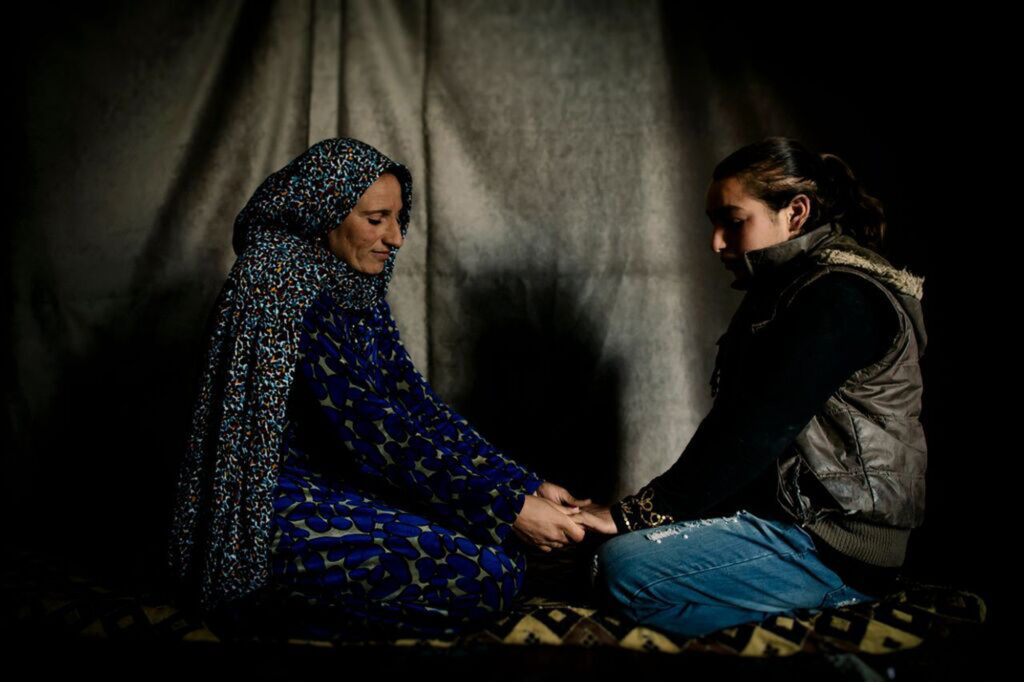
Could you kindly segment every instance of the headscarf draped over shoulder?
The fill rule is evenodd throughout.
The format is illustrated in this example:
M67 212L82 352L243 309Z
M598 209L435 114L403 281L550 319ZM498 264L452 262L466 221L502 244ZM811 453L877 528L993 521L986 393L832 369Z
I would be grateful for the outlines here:
M393 173L400 181L403 203L398 222L404 237L409 226L412 184L410 171L363 142L341 138L323 140L268 177L258 188L234 222L233 246L237 257L211 314L206 352L185 455L181 465L169 537L168 558L171 570L191 591L198 587L200 605L207 610L258 591L269 580L269 543L287 397L298 355L299 326L306 310L326 287L331 289L339 306L353 311L370 310L385 297L394 266L395 248L381 273L371 276L354 270L319 243L326 234L342 222L366 190L384 173Z

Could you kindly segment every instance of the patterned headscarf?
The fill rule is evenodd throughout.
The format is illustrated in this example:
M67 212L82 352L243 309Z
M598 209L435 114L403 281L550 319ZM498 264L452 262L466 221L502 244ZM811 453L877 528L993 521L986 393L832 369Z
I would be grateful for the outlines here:
M238 216L234 224L233 246L237 256L210 318L208 345L184 460L181 465L167 555L172 572L191 589L198 587L201 607L208 609L255 592L269 579L269 542L287 398L298 356L299 327L304 313L326 287L341 307L354 311L370 310L384 298L394 268L395 248L381 272L373 276L356 271L322 245L324 236L343 221L365 191L384 173L393 173L400 181L403 205L398 218L403 237L408 231L412 184L410 171L361 141L344 138L321 141L264 180Z

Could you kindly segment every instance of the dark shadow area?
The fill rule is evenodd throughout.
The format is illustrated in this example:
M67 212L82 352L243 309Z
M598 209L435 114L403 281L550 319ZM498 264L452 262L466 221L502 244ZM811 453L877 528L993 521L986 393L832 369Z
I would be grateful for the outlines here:
M480 284L465 291L461 310L468 311L464 334L469 343L467 394L455 398L464 416L491 442L547 479L566 487L575 495L610 502L618 475L622 432L620 420L621 368L615 358L602 358L595 322L565 312L573 308L574 297L564 284L517 286L511 280L520 281L524 274L512 271L481 276Z
M74 571L107 576L123 585L149 586L164 579L166 535L180 460L184 450L202 355L206 311L201 310L192 287L182 284L179 288L153 293L144 309L115 315L103 329L96 328L98 345L89 356L63 359L61 388L54 404L40 415L35 444L36 454L31 463L36 492L45 491L45 501L35 511L35 521L59 535L32 533L22 537L19 544L30 545Z
M381 675L415 675L427 670L443 670L446 680L478 680L482 670L495 682L526 680L533 682L561 682L568 678L609 679L657 678L667 674L686 679L721 679L759 682L805 680L881 680L888 673L898 679L925 682L996 676L998 664L989 659L981 641L972 640L969 658L954 656L937 641L909 651L881 656L844 654L758 658L697 653L671 654L606 648L480 645L445 649L419 646L366 645L350 647L256 642L241 643L114 641L61 638L53 640L43 649L37 640L17 639L14 660L29 663L42 672L78 673L83 667L110 669L144 669L159 660L161 673L185 676L194 675L196 670L217 675L251 675L259 679L292 676L297 668L308 674L336 675L339 668Z
M65 289L70 279L58 271L49 240L61 239L40 228L38 212L60 199L42 193L53 184L37 178L62 177L84 151L105 142L86 139L89 130L103 130L108 118L123 116L96 83L135 74L129 69L113 70L118 49L142 62L139 69L168 57L211 13L198 6L176 10L168 5L140 8L116 1L96 6L65 5L44 34L17 36L25 67L16 70L15 90L21 134L15 149L18 167L16 223L4 258L21 257L6 268L14 290L28 299L16 301L8 317L30 322L43 336L45 366L35 372L43 389L19 385L21 374L6 365L8 414L4 437L17 457L17 483L10 485L10 509L28 509L35 530L16 534L13 543L31 548L71 572L105 576L118 585L148 588L166 581L166 539L178 469L185 447L203 354L207 318L224 277L217 272L229 242L213 245L187 269L177 269L183 252L183 225L203 184L211 181L203 172L244 79L239 78L265 39L273 3L255 2L240 6L216 89L224 95L211 99L199 117L180 169L157 216L156 225L140 230L149 235L133 267L130 285L114 299L89 308ZM20 8L19 26L41 26L43 8ZM138 45L153 23L162 26L162 42L143 50ZM26 352L12 352L19 342L17 325L7 325L8 358L26 357ZM152 159L155 174L168 160ZM100 64L110 73L88 72Z
M710 343L724 332L732 312L721 302L733 300L735 291L715 288L714 282L724 282L719 261L709 249L709 224L705 215L705 195L715 165L719 160L717 129L711 106L719 89L733 86L735 74L725 74L727 81L717 80L723 76L711 70L720 53L703 41L708 27L691 6L673 2L661 2L661 36L669 78L671 125L686 146L685 168L678 169L696 180L697 186L679 189L679 214L687 218L677 227L687 233L680 243L684 250L678 262L691 264L695 271L686 282L689 296L679 298L679 307L689 307L700 299L718 302L716 316L680 315L702 331L693 333L693 337L708 339L706 374L709 380L713 369L713 359L718 347ZM686 388L691 404L712 406L707 382L694 380ZM680 442L677 449L681 453L687 443ZM700 255L695 259L691 255L692 251Z

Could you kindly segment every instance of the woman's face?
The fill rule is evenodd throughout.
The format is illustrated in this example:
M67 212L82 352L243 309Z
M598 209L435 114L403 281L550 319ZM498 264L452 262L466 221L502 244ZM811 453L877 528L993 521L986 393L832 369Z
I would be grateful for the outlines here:
M739 277L743 272L741 258L746 252L771 246L797 236L808 215L809 199L803 194L797 195L788 206L777 212L773 211L768 205L748 194L739 180L735 176L712 182L708 190L706 201L706 212L713 226L711 248L720 257L726 268Z
M328 233L327 241L330 251L357 271L368 274L377 274L381 272L392 251L398 249L403 243L398 217L402 206L401 188L398 179L393 174L385 173L369 187L340 225Z

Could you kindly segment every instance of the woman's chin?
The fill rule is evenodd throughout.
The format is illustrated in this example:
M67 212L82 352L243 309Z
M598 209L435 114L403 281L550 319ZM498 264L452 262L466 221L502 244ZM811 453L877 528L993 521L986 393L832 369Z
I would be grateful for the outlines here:
M371 263L361 263L354 265L350 264L350 267L360 273L372 276L379 274L382 272L386 263L384 262L373 262Z

